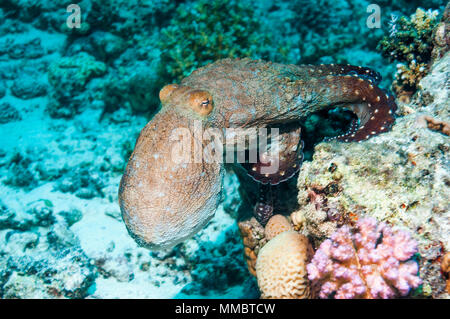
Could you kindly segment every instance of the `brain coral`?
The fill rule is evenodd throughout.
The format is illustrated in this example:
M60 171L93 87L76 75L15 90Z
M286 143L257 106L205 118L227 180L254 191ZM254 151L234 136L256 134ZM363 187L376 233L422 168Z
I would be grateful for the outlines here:
M307 276L306 267L308 256L308 239L304 236L292 230L280 234L268 242L260 251L257 258L256 270L258 285L260 289L262 298L269 299L304 299L309 298L310 294L309 282Z
M357 223L357 230L353 235L348 226L341 227L328 239L324 241L316 252L311 262L307 267L309 279L315 284L321 285L320 298L326 298L333 295L337 299L364 298L370 299L375 298L381 298L385 299L400 296L405 296L409 293L411 288L417 288L422 282L418 275L418 264L414 261L407 261L418 251L416 241L405 231L394 231L384 223L377 224L375 218L364 218Z
M272 216L268 222L265 227L265 236L267 240L270 240L274 238L278 235L286 231L291 230L292 230L292 227L290 223L286 217L282 215L278 214L277 214L273 216Z

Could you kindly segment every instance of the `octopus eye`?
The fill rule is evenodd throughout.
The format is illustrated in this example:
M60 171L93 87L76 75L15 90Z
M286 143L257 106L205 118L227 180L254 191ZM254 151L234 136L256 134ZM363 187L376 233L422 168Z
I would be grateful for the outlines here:
M202 116L206 116L210 114L213 109L212 101L212 97L209 92L201 90L193 90L195 91L191 91L189 95L188 106L197 113Z

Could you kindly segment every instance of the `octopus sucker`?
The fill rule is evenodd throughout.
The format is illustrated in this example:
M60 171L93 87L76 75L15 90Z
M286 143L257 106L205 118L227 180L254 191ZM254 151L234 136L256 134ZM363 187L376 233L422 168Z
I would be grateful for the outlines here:
M280 134L280 139L276 148L270 143L265 150L259 150L256 163L246 163L242 165L245 168L252 179L262 184L276 185L289 179L295 175L300 169L303 159L302 149L304 144L301 140L301 128L299 127L293 130L285 132Z
M258 201L254 207L253 215L256 219L261 225L265 226L269 220L273 216L274 208L274 203L273 186L269 185L260 184L258 191L259 196Z
M339 99L345 99L355 102L342 106L357 115L359 127L357 129L353 121L348 132L335 138L336 140L346 142L356 142L368 139L372 136L388 131L388 130L395 120L394 114L397 108L393 95L386 92L380 88L369 82L364 80L363 81L342 77L342 84L334 90L334 94L340 95ZM345 88L358 88L353 90L343 89Z
M220 203L224 170L224 162L204 162L201 155L198 163L195 148L202 150L210 143L196 134L196 127L202 129L216 129L220 132L242 128L249 129L278 128L280 132L280 143L271 142L258 150L256 162L239 162L231 165L242 165L253 179L259 183L263 193L294 176L301 167L303 158L300 126L304 119L318 111L339 107L352 110L357 116L349 132L336 138L340 141L361 141L388 130L395 120L396 103L393 96L378 87L381 76L369 68L347 65L326 65L316 66L286 65L245 58L219 60L195 71L179 83L165 86L160 93L161 109L142 130L121 180L119 191L119 202L123 218L130 234L139 244L155 249L169 248L194 235L211 219ZM255 213L262 224L274 212L270 198L263 198L255 205ZM173 159L174 150L180 148L195 149L181 164ZM173 132L183 133L188 141L181 142L173 139ZM269 164L276 164L274 170L267 171ZM249 148L241 152L250 152Z

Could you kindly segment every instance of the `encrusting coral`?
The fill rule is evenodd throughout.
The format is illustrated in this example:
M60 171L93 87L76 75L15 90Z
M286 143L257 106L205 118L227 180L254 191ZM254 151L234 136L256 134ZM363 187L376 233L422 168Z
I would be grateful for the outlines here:
M310 286L307 276L306 265L310 256L310 249L308 239L304 236L292 230L280 234L268 242L260 251L257 258L256 267L256 272L258 283L261 293L261 297L265 299L305 299L310 297Z
M418 118L419 125L420 124L421 124L431 130L440 132L445 135L450 136L450 123L439 120L434 118L430 116L422 116Z
M382 222L378 226L375 218L364 218L357 222L357 231L353 234L348 226L341 227L328 239L323 242L316 252L311 262L307 267L309 279L321 286L319 297L324 298L333 296L337 299L364 298L390 298L407 295L412 288L417 288L422 282L418 275L418 264L410 259L418 251L416 242L406 231L394 230Z

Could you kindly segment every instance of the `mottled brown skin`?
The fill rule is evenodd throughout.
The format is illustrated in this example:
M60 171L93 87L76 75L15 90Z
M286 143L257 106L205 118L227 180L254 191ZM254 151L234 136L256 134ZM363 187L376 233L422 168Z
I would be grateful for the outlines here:
M378 74L369 69L350 66L325 65L321 66L307 66L285 65L248 59L236 60L226 59L221 60L195 71L181 82L182 86L200 88L210 93L214 98L214 102L216 106L209 116L207 122L217 127L259 127L302 120L307 116L322 109L343 106L349 107L354 105L368 108L379 109L373 122L377 123L384 122L388 125L394 121L393 116L387 113L392 109L396 109L393 97L386 98L386 93L376 86L380 78ZM375 135L370 133L363 136L355 137L349 136L348 141L366 139L367 135Z
M130 234L140 245L153 249L168 248L184 240L199 231L212 217L220 199L223 169L220 163L195 163L177 164L171 161L171 153L175 142L170 141L170 135L173 129L181 127L190 128L191 124L187 118L169 109L162 109L142 130L121 181L119 192L119 202L124 220Z
M201 121L202 128L258 128L271 126L288 127L293 129L282 133L288 141L285 145L293 145L300 142L299 122L310 114L326 108L343 107L353 110L360 118L360 126L336 139L344 141L361 141L379 133L387 131L394 121L393 114L396 108L394 98L375 85L381 80L379 74L367 68L337 65L307 66L285 65L247 59L224 59L197 70L179 84L171 84L163 88L160 93L162 109L146 126L141 133L120 184L119 200L124 220L130 233L140 244L153 248L168 248L193 235L206 224L213 215L220 199L223 168L221 163L199 163L177 164L172 161L170 155L175 143L169 139L170 133L175 128L184 127L189 129L190 135L194 136L194 121ZM281 164L279 172L270 176L251 175L257 180L275 184L282 181L287 170L292 177L292 167L298 169L301 162L301 144L294 152L290 151L282 154L287 160ZM204 145L203 141L194 139L193 144Z

